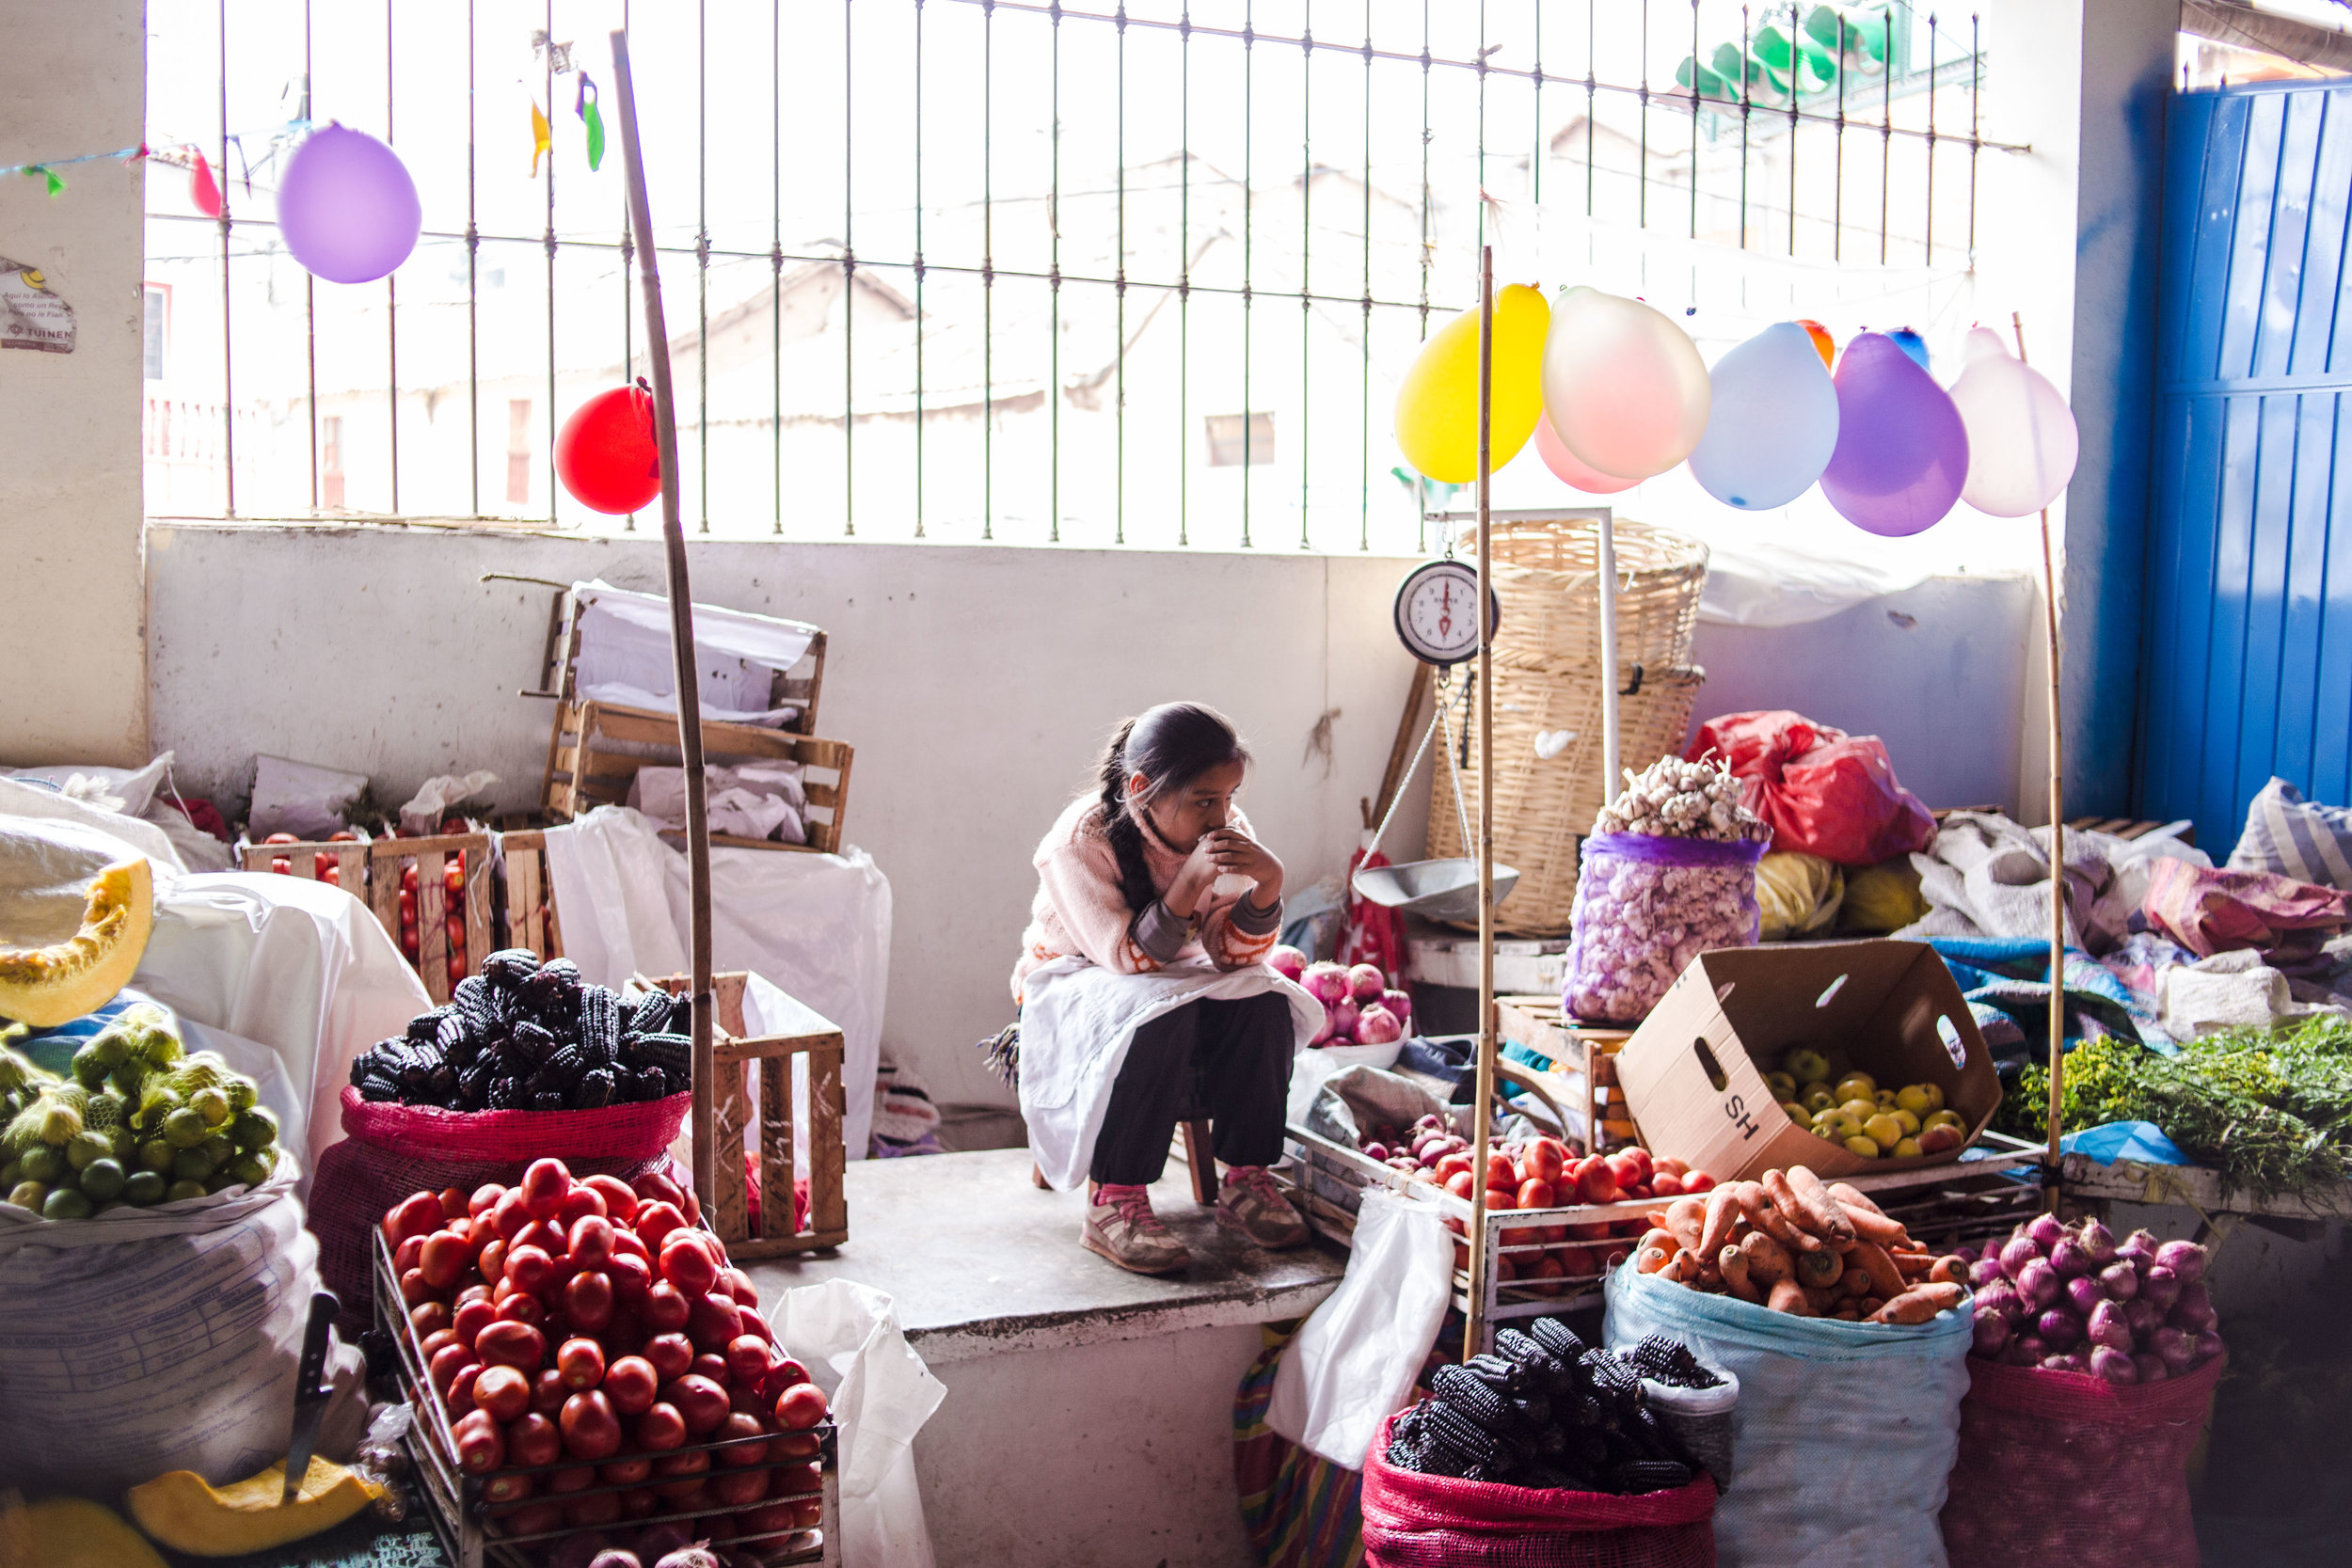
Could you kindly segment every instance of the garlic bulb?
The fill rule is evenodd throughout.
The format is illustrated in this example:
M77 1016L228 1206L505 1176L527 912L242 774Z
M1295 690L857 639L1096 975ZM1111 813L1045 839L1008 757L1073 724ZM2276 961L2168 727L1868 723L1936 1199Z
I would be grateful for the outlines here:
M1656 836L1698 838L1718 842L1761 842L1772 836L1769 827L1743 806L1740 784L1721 762L1709 758L1692 763L1669 754L1637 775L1629 771L1627 787L1598 812L1592 831L1596 834L1636 832Z

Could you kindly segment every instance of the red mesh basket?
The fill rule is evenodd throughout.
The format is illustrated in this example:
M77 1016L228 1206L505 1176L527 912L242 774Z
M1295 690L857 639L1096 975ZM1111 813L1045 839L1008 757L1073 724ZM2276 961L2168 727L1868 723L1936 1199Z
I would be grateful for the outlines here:
M1391 1418L1383 1424L1365 1461L1361 1489L1365 1562L1372 1568L1713 1568L1716 1559L1711 1521L1717 1495L1712 1479L1703 1472L1690 1485L1671 1491L1627 1497L1554 1489L1533 1489L1421 1474L1387 1463Z
M309 1198L310 1227L320 1241L320 1274L343 1305L337 1323L350 1338L372 1324L371 1229L391 1207L415 1192L456 1187L469 1193L485 1182L514 1183L532 1161L544 1157L561 1158L576 1178L606 1173L628 1180L663 1163L691 1104L690 1093L590 1110L460 1112L365 1100L354 1086L342 1089L342 1125L346 1138L322 1152Z
M2062 1563L2067 1568L2198 1568L2200 1555L2191 1517L2185 1465L2203 1428L2225 1357L2217 1356L2180 1378L2121 1387L2095 1376L1969 1359L1971 1386L1961 1406L1959 1449L1940 1522L1952 1568L2005 1568Z

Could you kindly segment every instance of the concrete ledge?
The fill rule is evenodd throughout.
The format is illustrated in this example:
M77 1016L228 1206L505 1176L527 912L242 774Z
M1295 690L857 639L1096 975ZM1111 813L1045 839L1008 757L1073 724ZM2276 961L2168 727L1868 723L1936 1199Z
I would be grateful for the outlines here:
M1078 1245L1085 1196L1038 1190L1025 1148L852 1163L845 1173L851 1239L836 1252L758 1263L749 1270L767 1302L783 1291L840 1276L890 1293L911 1341L931 1367L1032 1350L1078 1347L1295 1318L1321 1303L1344 1273L1344 1255L1322 1241L1288 1253L1263 1253L1216 1226L1212 1211L1193 1202L1186 1176L1174 1159L1152 1193L1154 1207L1193 1253L1193 1266L1183 1275L1156 1278L1128 1274Z

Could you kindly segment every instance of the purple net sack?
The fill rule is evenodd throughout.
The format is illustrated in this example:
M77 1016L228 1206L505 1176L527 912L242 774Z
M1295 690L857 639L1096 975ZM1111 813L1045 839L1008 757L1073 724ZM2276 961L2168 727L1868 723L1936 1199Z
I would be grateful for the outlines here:
M1644 1018L1696 954L1716 948L1755 944L1758 938L1761 914L1755 895L1755 869L1770 844L1613 832L1587 838L1582 846L1563 1009L1578 1019L1632 1023Z

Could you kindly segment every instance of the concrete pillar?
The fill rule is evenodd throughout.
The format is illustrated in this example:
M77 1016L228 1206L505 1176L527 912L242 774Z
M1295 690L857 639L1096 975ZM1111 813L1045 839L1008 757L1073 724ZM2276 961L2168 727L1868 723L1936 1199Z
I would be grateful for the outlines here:
M1984 263L2020 302L2031 361L2069 394L2082 435L2082 462L2052 522L2061 534L2062 737L2067 816L2128 814L2133 804L2133 744L2139 699L2144 563L2149 499L2164 110L2174 71L2178 0L1991 0L1985 13L1988 55L1987 137L2031 146L2028 154L1987 154L1982 196L1991 217ZM2019 788L2028 821L2046 818L2046 670L2038 626L2027 688L2028 733Z
M74 308L79 336L71 355L0 348L0 558L7 562L0 666L9 676L0 708L0 763L138 763L148 756L142 554L141 385L144 166L103 161L65 168L68 189L51 198L39 179L0 179L0 256L41 270L50 290ZM142 0L84 0L69 7L18 7L0 29L0 143L12 160L63 156L139 145L144 122L145 23Z

